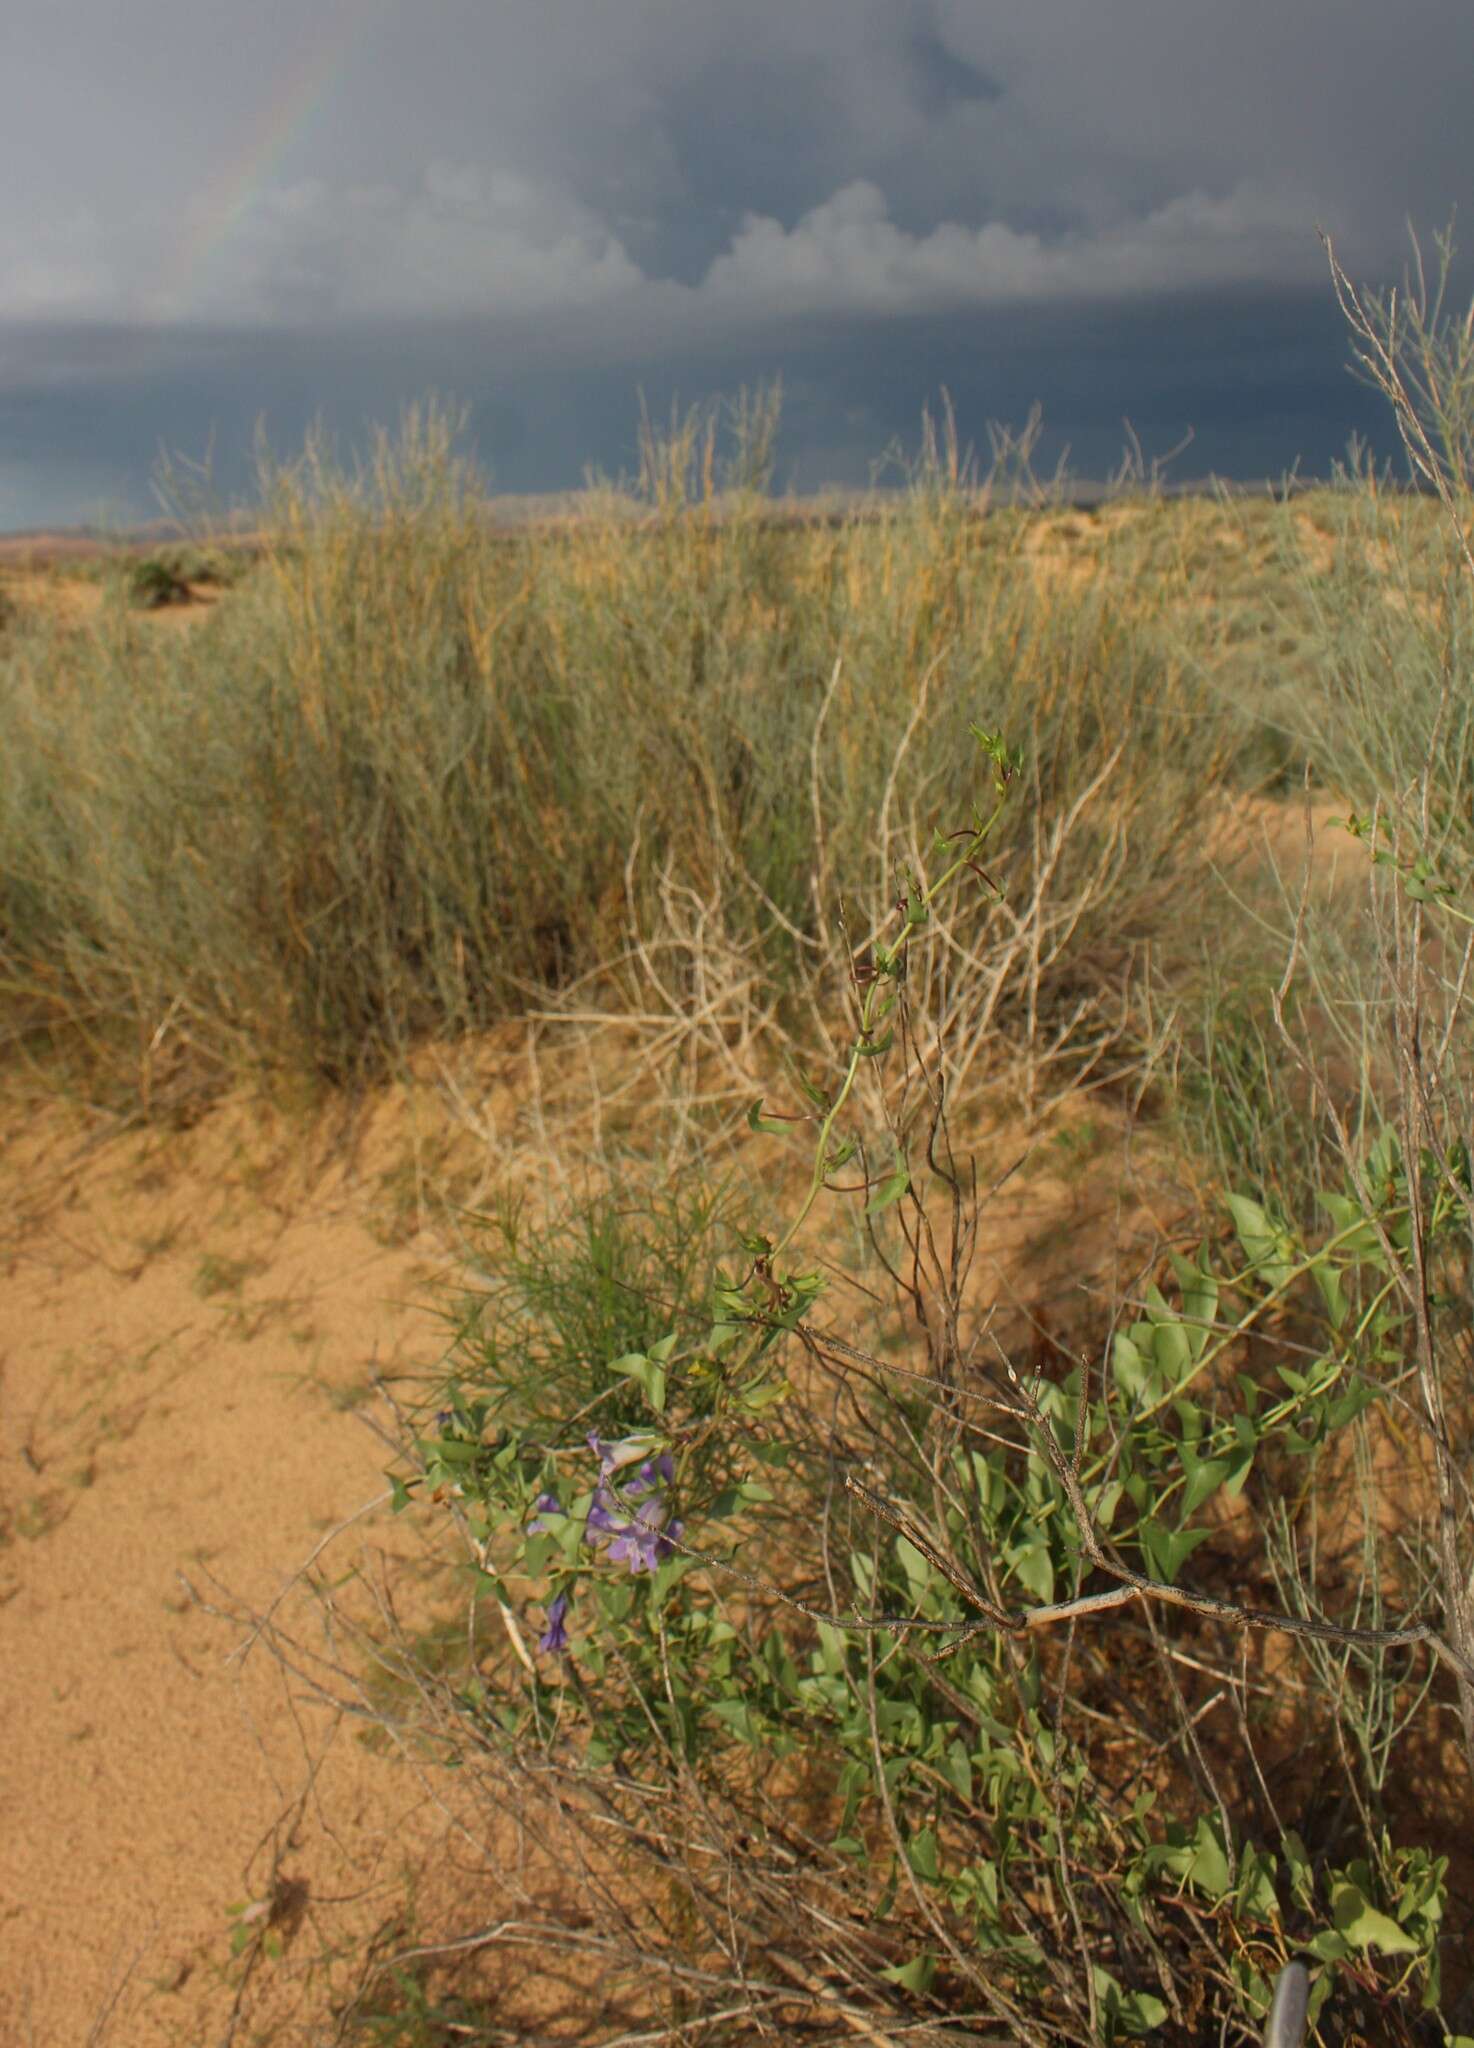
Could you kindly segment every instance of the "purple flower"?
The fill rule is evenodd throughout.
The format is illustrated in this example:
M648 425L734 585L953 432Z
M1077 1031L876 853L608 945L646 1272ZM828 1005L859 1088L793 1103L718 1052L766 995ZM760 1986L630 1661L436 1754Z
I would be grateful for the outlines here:
M585 1521L585 1541L593 1545L606 1544L609 1560L628 1564L631 1572L652 1571L669 1555L683 1527L679 1522L669 1522L669 1504L662 1489L674 1479L674 1461L667 1450L649 1458L650 1436L645 1434L607 1443L591 1431L586 1440L600 1462L599 1481ZM638 1469L621 1489L616 1474L637 1463ZM627 1510L636 1503L633 1516Z
M556 1495L549 1492L544 1492L538 1496L534 1504L536 1515L528 1524L528 1533L534 1535L548 1533L546 1522L541 1518L548 1513L560 1514L564 1511Z
M607 1442L599 1438L596 1432L589 1432L586 1440L600 1461L600 1477L605 1480L613 1472L642 1459L651 1444L649 1434L634 1435L615 1442Z
M550 1604L547 1610L547 1628L539 1640L538 1648L546 1654L561 1654L567 1652L568 1640L565 1623L569 1605L569 1595L560 1592Z
M627 1522L610 1546L607 1554L611 1561L628 1562L632 1575L644 1571L653 1573L671 1552L684 1527L680 1521L670 1522L667 1529L668 1506L662 1499L652 1499L642 1505L633 1521Z
M613 1497L608 1488L601 1484L597 1491L589 1509L586 1520L586 1540L592 1541L598 1538L616 1534L623 1525L612 1511L614 1504Z
M674 1473L673 1460L667 1451L654 1460L647 1460L640 1466L637 1474L623 1489L626 1499L638 1500L672 1480Z

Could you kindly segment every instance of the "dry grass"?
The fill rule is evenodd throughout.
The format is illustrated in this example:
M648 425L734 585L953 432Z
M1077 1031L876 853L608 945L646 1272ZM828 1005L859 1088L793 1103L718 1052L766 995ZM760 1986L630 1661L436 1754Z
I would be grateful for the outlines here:
M854 967L891 935L910 883L936 865L933 834L966 828L978 789L969 720L1022 750L985 882L939 907L907 973L916 1068L946 1097L960 1144L1108 1184L1038 1258L1027 1289L998 1285L1012 1269L1006 1206L970 1280L921 1220L888 1268L875 1232L811 1226L804 1255L844 1270L871 1333L856 1389L834 1362L807 1379L792 1424L806 1474L862 1444L941 1520L960 1438L953 1409L921 1392L960 1359L964 1320L1024 1362L1030 1387L1047 1388L1110 1336L1166 1270L1153 1254L1211 1231L1204 1192L1216 1182L1274 1204L1306 1204L1396 1094L1374 1043L1386 964L1325 856L1334 811L1373 802L1383 781L1425 771L1435 858L1466 874L1471 691L1448 690L1449 651L1465 648L1473 579L1463 583L1439 510L1356 481L1289 505L1168 502L1128 491L1094 515L1000 507L931 423L907 493L871 516L779 525L761 515L765 414L739 419L737 462L719 478L710 422L647 423L639 488L593 487L576 514L519 534L493 533L448 421L418 414L360 476L336 473L315 447L264 479L262 542L250 570L186 634L132 610L120 585L83 608L32 585L0 632L0 1030L39 1086L81 1095L119 1121L187 1124L242 1080L308 1101L429 1074L445 1116L381 1173L376 1228L394 1242L461 1209L469 1267L492 1183L516 1176L484 1107L486 1037L524 1034L534 1123L548 1040L588 1116L565 1180L575 1220L627 1196L628 1219L659 1215L658 1187L694 1194L724 1166L779 1209L803 1194L793 1162L751 1173L750 1101L794 1107L794 1069L832 1076L853 1027ZM514 1585L505 1644L461 1668L398 1628L391 1598L367 1621L318 1588L335 1659L354 1638L372 1672L334 1667L324 1694L389 1740L466 1763L483 1820L515 1806L530 1840L482 1947L589 1956L629 1981L624 2038L675 2042L726 2025L825 2039L949 2039L960 2010L974 2027L1023 2023L1000 1966L982 1974L905 1854L911 1820L883 1770L862 1856L832 1849L832 1758L802 1751L781 1787L740 1757L701 1775L666 1731L647 1777L614 1781L562 1734L568 1691L530 1680ZM1211 1628L1167 1644L1160 1631L1044 1651L1032 1674L1000 1651L998 1684L1042 1810L1123 1876L1130 1785L1149 1781L1173 1812L1296 1801L1345 1855L1347 1817L1295 1781L1295 1745L1381 1727L1409 1705L1380 1667L1359 1724L1337 1695L1333 1660L1291 1681L1278 1652L1236 1670ZM1181 1898L1129 1927L1079 1851L1032 1839L1014 1925L1048 1930L1041 1980L1060 2039L1103 2028L1073 1879L1138 1975L1155 1968L1177 2030L1189 2040L1207 1993L1195 1982L1207 1938ZM501 1275L531 1273L542 1293L485 1341L479 1364L492 1384L538 1360L538 1399L648 1340L613 1301L603 1248L542 1269L504 1240ZM811 1557L813 1502L795 1485L770 1556L771 1612L751 1582L715 1603L739 1635L777 1644L774 1556L845 1569L872 1529L850 1509ZM876 1758L925 1686L870 1643L853 1698L872 1718ZM912 2010L882 1973L930 1943L948 1959L945 1995ZM1054 1782L1039 1686L1074 1716L1082 1778ZM1404 1571L1347 1580L1375 1600L1428 1585L1428 1546L1410 1516ZM868 1067L854 1113L866 1145L907 1131ZM1303 1339L1288 1315L1227 1361L1263 1377ZM1312 1037L1322 1092L1289 1070L1274 1025L1289 1013ZM653 1728L673 1706L670 1671L630 1682ZM197 1276L200 1295L235 1297L248 1273L222 1258ZM478 1720L487 1701L530 1714L509 1745ZM1310 801L1307 893L1296 893L1290 837ZM1051 1255L1077 1285L1063 1314L1040 1279ZM1232 1939L1213 1951L1215 2013L1233 1986ZM999 1821L964 1794L959 1839ZM1219 1570L1255 1525L1224 1517ZM1288 1523L1272 1569L1301 1586ZM894 1882L875 1925L875 1873L894 1850ZM1278 981L1297 923L1301 983ZM580 1900L552 1896L549 1874L575 1872ZM1255 1751L1255 1703L1281 1716Z

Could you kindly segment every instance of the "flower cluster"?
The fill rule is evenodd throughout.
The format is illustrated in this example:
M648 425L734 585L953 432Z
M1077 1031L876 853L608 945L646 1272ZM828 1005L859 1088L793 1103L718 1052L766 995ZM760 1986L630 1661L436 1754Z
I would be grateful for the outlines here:
M585 1520L584 1542L602 1548L609 1560L627 1564L631 1573L652 1572L670 1555L684 1528L681 1520L672 1520L666 1490L675 1475L669 1451L647 1457L651 1439L639 1436L608 1443L591 1432L586 1440L599 1461L599 1480ZM568 1593L559 1593L547 1608L547 1627L538 1647L549 1654L567 1650L566 1620L569 1604ZM530 1534L542 1533L547 1526L542 1517L564 1512L556 1495L544 1492L535 1501L536 1516L528 1525ZM636 1465L633 1475L620 1484L615 1475Z

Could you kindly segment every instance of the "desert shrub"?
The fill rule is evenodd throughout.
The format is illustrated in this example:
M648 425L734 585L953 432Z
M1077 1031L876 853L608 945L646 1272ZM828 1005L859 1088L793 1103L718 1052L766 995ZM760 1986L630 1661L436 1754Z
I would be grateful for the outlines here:
M847 2014L878 2035L1080 2040L1253 2038L1289 1959L1310 1964L1309 2020L1332 2010L1347 2039L1436 2040L1447 1866L1399 1798L1398 1765L1435 1702L1474 1697L1449 1580L1415 1539L1404 1571L1365 1482L1346 1525L1345 1452L1368 1474L1373 1430L1419 1410L1422 1367L1406 1299L1428 1276L1447 1346L1467 1341L1467 1317L1441 1283L1460 1261L1470 1192L1468 1155L1412 1163L1389 1131L1323 1192L1321 1223L1275 1214L1238 1192L1195 1248L1162 1254L1144 1294L1078 1355L1041 1374L991 1348L967 1272L985 1214L971 1162L955 1147L940 1068L913 1011L914 968L939 898L982 866L997 807L976 811L933 881L918 873L881 946L854 966L852 1047L810 1094L749 1120L763 1134L815 1126L807 1188L785 1227L759 1227L690 1194L638 1225L639 1203L577 1207L530 1250L507 1215L485 1255L491 1283L459 1324L442 1406L395 1486L447 1505L469 1544L485 1609L506 1631L470 1672L421 1673L419 1712L561 1876L556 1904L539 1894L540 1953L595 1953L646 2029L777 2026L819 2039ZM824 1313L826 1274L802 1252L809 1217L844 1184L861 1196L872 1246L864 1343ZM524 1940L513 1880L483 1947ZM1017 759L979 730L1000 797L1020 780ZM1300 1766L1335 1754L1342 1798ZM701 1290L723 1220L734 1251Z
M1411 771L1355 830L1370 846L1379 987L1357 969L1358 1116L1350 1117L1315 1020L1338 996L1302 897L1283 974L1258 1005L1215 991L1201 1073L1230 1229L1162 1257L1143 1296L1090 1351L1027 1374L995 1346L964 1290L978 1224L975 1175L949 1142L944 1067L915 1032L909 962L942 886L909 867L894 939L849 959L855 1033L849 1060L785 1114L818 1124L809 1194L782 1233L748 1230L738 1271L719 1276L709 1315L618 1362L646 1396L646 1427L619 1444L517 1430L516 1374L495 1374L498 1438L486 1446L482 1401L460 1395L415 1454L463 1519L498 1603L542 1591L542 1651L463 1704L507 1732L498 1760L562 1840L586 1825L585 1792L621 1822L619 1916L602 1915L603 1953L657 1988L650 2017L674 2034L694 2016L824 2028L838 2011L876 2037L995 2025L1010 2039L1249 2038L1266 2016L1275 2041L1331 2015L1343 2039L1441 2040L1448 1861L1429 1845L1426 1812L1467 1813L1474 1784L1474 1649L1466 1463L1474 1428L1467 1280L1474 1205L1474 1088L1467 1050L1470 893L1455 860L1465 732L1456 697L1462 615L1450 604L1410 739L1393 740L1370 691L1354 700L1330 767ZM862 1347L819 1318L824 1275L793 1263L800 1223L846 1164L866 1201L877 1258L925 1339L899 1362L878 1314ZM858 1081L900 1053L913 1100L841 1137ZM715 1494L689 1446L708 1452L714 1419L747 1454L748 1481ZM1437 1728L1441 1710L1461 1729L1456 1784ZM992 821L974 811L963 857L980 859ZM1105 1647L1129 1610L1141 1620L1126 1656ZM981 731L1002 792L1017 764ZM615 1528L643 1572L612 1570ZM1292 1671L1261 1653L1272 1638L1297 1652ZM1278 1966L1294 1951L1313 1969L1310 1986ZM1451 486L1457 550L1474 569ZM1237 1680L1222 1631L1241 1634ZM1238 1730L1211 1730L1226 1699Z
M1074 897L1061 830L1119 755L1107 701L1072 692L1031 733L1047 767L974 725L967 773L939 749L894 825L902 767L924 751L919 685L881 776L855 738L888 714L865 697L859 645L814 670L820 715L791 742L790 774L808 744L814 861L805 901L762 890L812 977L817 1046L747 1118L754 1137L799 1139L808 1171L713 1191L635 1178L525 1231L514 1205L478 1239L476 1290L394 1476L395 1502L446 1513L475 1577L465 1659L417 1663L399 1644L395 1703L361 1692L344 1703L454 1764L492 1847L518 1824L458 1952L507 1957L498 2014L511 2017L519 1957L582 1957L617 2007L617 2038L1453 2042L1470 1992L1467 1903L1449 1881L1474 1779L1467 891L1437 863L1452 657L1408 802L1364 826L1376 942L1356 952L1353 1117L1321 1024L1341 995L1305 897L1277 979L1207 984L1198 1128L1221 1185L1197 1224L1054 1346L1019 1355L971 1278L988 1204L959 1121L957 1036L1013 1032L1022 1100L1072 999L1094 1029L1123 1029L1097 1005L1077 954L1059 972L988 975L989 958L1038 962L1059 889L1068 934L1089 912L1132 904L1143 919L1156 872L1133 855L1130 887ZM614 645L631 691L646 672L684 679L687 720L720 688L722 658L679 597L693 582L740 621L742 589L722 597L729 557L698 524L668 525L637 558ZM663 835L663 932L632 921L677 964L683 815L670 802L673 756L644 763ZM590 603L543 637L546 672L591 674ZM962 565L927 585L968 646L991 644ZM904 662L906 614L883 575L867 619L887 658ZM860 1212L849 1270L820 1226L834 1203ZM1192 767L1133 699L1153 768ZM855 896L829 936L821 907L853 866ZM734 868L764 886L705 781ZM588 597L603 557L554 560ZM1081 874L1110 873L1112 835L1086 842ZM663 613L644 600L638 574L659 574Z

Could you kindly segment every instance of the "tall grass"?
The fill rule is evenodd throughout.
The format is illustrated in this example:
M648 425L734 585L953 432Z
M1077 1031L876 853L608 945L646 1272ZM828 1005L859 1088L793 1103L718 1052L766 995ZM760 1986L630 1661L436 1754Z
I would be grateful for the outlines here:
M647 422L643 472L633 489L594 484L579 520L510 537L493 532L446 410L420 408L349 472L313 437L297 462L262 465L263 556L203 626L167 638L115 605L84 633L34 623L0 645L0 1030L12 1048L66 1050L123 1103L186 1106L245 1073L353 1083L381 1071L419 1037L465 1032L601 979L630 1009L686 1001L699 980L733 998L761 977L790 1018L805 1012L835 961L834 884L873 878L892 895L933 825L964 823L968 792L951 737L982 706L1026 741L1024 824L1005 854L1010 912L984 945L975 920L948 931L946 1012L972 1039L1010 1027L1041 1070L1095 1057L1128 1030L1132 965L1195 860L1192 824L1205 790L1234 775L1232 724L1210 690L1159 642L1150 600L1119 575L1045 591L1022 559L1022 523L977 519L990 493L931 432L905 492L879 520L780 530L759 515L772 404L738 415L738 456L719 474L695 414L662 439Z

